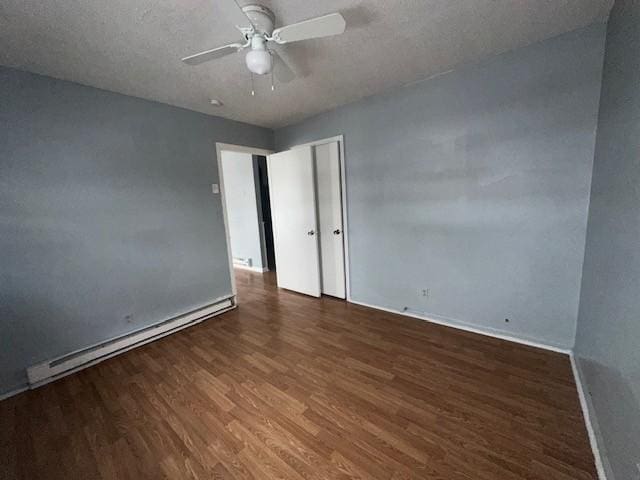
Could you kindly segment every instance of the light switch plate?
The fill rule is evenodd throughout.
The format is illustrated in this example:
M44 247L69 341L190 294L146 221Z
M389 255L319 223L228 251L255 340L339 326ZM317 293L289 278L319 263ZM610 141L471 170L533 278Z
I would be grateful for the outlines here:
M212 193L215 194L219 194L219 185L215 183L211 185L212 189Z

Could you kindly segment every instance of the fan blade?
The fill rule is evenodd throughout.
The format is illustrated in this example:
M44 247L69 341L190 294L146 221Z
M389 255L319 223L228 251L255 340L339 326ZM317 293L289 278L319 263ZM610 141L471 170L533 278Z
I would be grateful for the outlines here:
M287 83L293 80L296 76L288 64L276 50L272 49L270 51L273 57L274 62L273 71L275 76L279 81L283 83Z
M252 25L252 23L242 10L238 4L236 0L218 0L217 4L220 4L220 8L224 17L237 28L240 27L246 27Z
M182 58L183 62L189 65L196 65L228 55L236 52L244 46L238 42L213 49L204 51L199 53Z
M346 27L346 23L343 17L340 13L334 13L279 28L273 31L273 38L277 43L282 44L308 39L325 37L340 34L344 32Z

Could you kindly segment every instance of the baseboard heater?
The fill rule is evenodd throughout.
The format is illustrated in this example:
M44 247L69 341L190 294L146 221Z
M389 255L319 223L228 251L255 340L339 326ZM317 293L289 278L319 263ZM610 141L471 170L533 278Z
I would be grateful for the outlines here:
M109 340L27 368L27 375L30 388L35 388L95 364L119 354L196 324L235 307L234 297L217 300L217 302L201 308L114 339Z
M233 264L236 265L248 267L252 267L252 258L247 258L233 257Z

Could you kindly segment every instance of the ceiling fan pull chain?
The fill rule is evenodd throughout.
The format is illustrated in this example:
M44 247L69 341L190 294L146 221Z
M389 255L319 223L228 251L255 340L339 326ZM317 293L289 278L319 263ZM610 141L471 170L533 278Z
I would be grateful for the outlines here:
M254 76L252 72L251 75L251 95L254 96L255 96L254 81Z
M271 73L271 91L273 91L275 90L274 81L274 73L272 68Z

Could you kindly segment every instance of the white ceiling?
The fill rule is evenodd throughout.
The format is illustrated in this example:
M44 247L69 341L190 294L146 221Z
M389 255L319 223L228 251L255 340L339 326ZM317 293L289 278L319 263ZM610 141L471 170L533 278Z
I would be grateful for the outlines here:
M207 113L273 128L289 124L331 108L448 70L460 65L544 39L605 19L614 0L273 0L239 1L241 5L259 3L272 9L277 16L277 26L336 11L342 12L347 21L347 32L340 36L287 45L284 53L299 77L271 92L269 78L259 77L256 82L257 97L250 97L250 78L241 53L195 67L184 65L179 59L185 55L239 40L239 32L221 16L220 0L3 0L0 4L0 64ZM208 104L210 96L223 100L224 106L216 109Z

